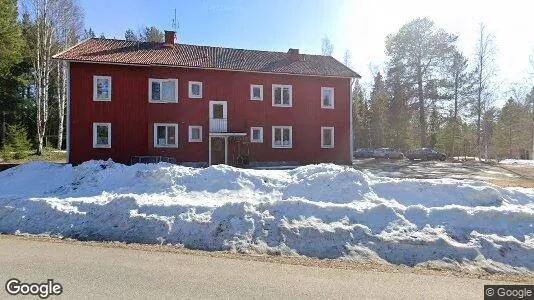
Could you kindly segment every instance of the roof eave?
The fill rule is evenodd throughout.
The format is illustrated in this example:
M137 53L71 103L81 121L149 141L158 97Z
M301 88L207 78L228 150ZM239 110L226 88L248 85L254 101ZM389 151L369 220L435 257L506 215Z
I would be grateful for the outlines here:
M103 61L92 61L63 58L56 57L62 53L57 53L53 58L55 59L78 63L100 64L119 65L129 66L148 67L165 67L178 68L195 69L208 70L225 71L240 72L253 73L268 74L289 75L298 76L317 77L340 78L361 78L361 76L355 72L351 70L353 74L345 76L339 75L328 75L314 74L292 73L277 72L257 71L248 70L228 69L220 68L198 67L185 66L181 65L157 64L150 64L128 63L111 62Z

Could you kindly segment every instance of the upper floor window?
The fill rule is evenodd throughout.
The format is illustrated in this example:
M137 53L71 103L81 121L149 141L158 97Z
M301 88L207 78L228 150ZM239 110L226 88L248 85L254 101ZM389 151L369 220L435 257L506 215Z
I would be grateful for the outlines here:
M93 148L111 148L111 123L93 123Z
M251 127L250 130L250 141L253 143L263 143L263 127Z
M178 79L154 79L150 78L149 81L149 102L154 103L174 103L178 102Z
M156 123L154 125L154 148L178 148L178 124Z
M109 76L93 76L93 101L111 101L111 77Z
M189 126L189 142L202 142L202 126Z
M273 126L272 129L272 148L292 148L292 127L290 126Z
M189 82L189 98L202 98L202 82L190 81Z
M272 89L272 106L287 107L291 107L292 105L292 86L290 85L277 85L273 84Z
M263 101L263 85L250 85L250 99L252 100Z
M334 127L321 127L321 147L324 148L334 148Z
M321 106L322 108L333 109L334 107L334 88L328 87L322 87L321 90Z

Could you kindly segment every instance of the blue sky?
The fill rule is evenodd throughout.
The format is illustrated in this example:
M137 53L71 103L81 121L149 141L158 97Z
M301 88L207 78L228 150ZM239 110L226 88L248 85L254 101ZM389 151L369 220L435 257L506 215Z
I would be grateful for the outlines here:
M144 26L155 26L161 29L171 29L174 8L176 8L179 25L178 39L181 43L277 51L286 51L290 48L299 48L301 53L320 54L322 37L328 35L334 45L334 57L341 61L346 48L352 52L351 67L363 76L364 86L371 84L373 72L382 69L385 61L384 42L387 35L394 33L404 24L418 17L426 16L435 21L437 25L452 33L459 35L458 46L468 58L473 58L479 22L484 22L493 34L497 50L498 75L496 80L504 94L510 84L520 82L527 85L534 83L534 76L530 77L529 56L534 55L534 27L531 20L534 9L534 1L524 0L491 1L475 0L432 0L277 0L262 1L250 0L233 0L219 1L213 0L181 1L155 0L150 1L130 0L79 0L85 12L85 27L91 27L97 35L104 33L106 37L123 39L126 28L131 28L135 31Z

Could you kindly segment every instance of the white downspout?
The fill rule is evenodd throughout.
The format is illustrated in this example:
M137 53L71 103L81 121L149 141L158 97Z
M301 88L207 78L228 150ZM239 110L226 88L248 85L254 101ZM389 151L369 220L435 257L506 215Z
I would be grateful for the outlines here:
M350 130L349 145L349 149L350 153L349 154L349 158L352 165L353 156L354 150L353 152L354 142L354 137L353 130L354 132L353 123L353 102L352 104L353 98L353 83L354 85L356 79L352 78L351 77L349 86L350 90L349 95L350 95L349 102L349 106L350 106L349 110L350 116L349 114L350 122Z

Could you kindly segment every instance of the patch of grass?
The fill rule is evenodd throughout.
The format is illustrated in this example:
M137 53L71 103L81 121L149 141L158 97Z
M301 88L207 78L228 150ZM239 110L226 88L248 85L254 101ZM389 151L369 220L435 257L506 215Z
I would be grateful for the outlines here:
M1 162L1 163L16 164L20 164L25 163L31 161L43 161L61 163L66 163L66 151L59 151L53 148L45 148L42 155L37 155L35 150L29 151L27 157L19 159L12 159L8 161Z

